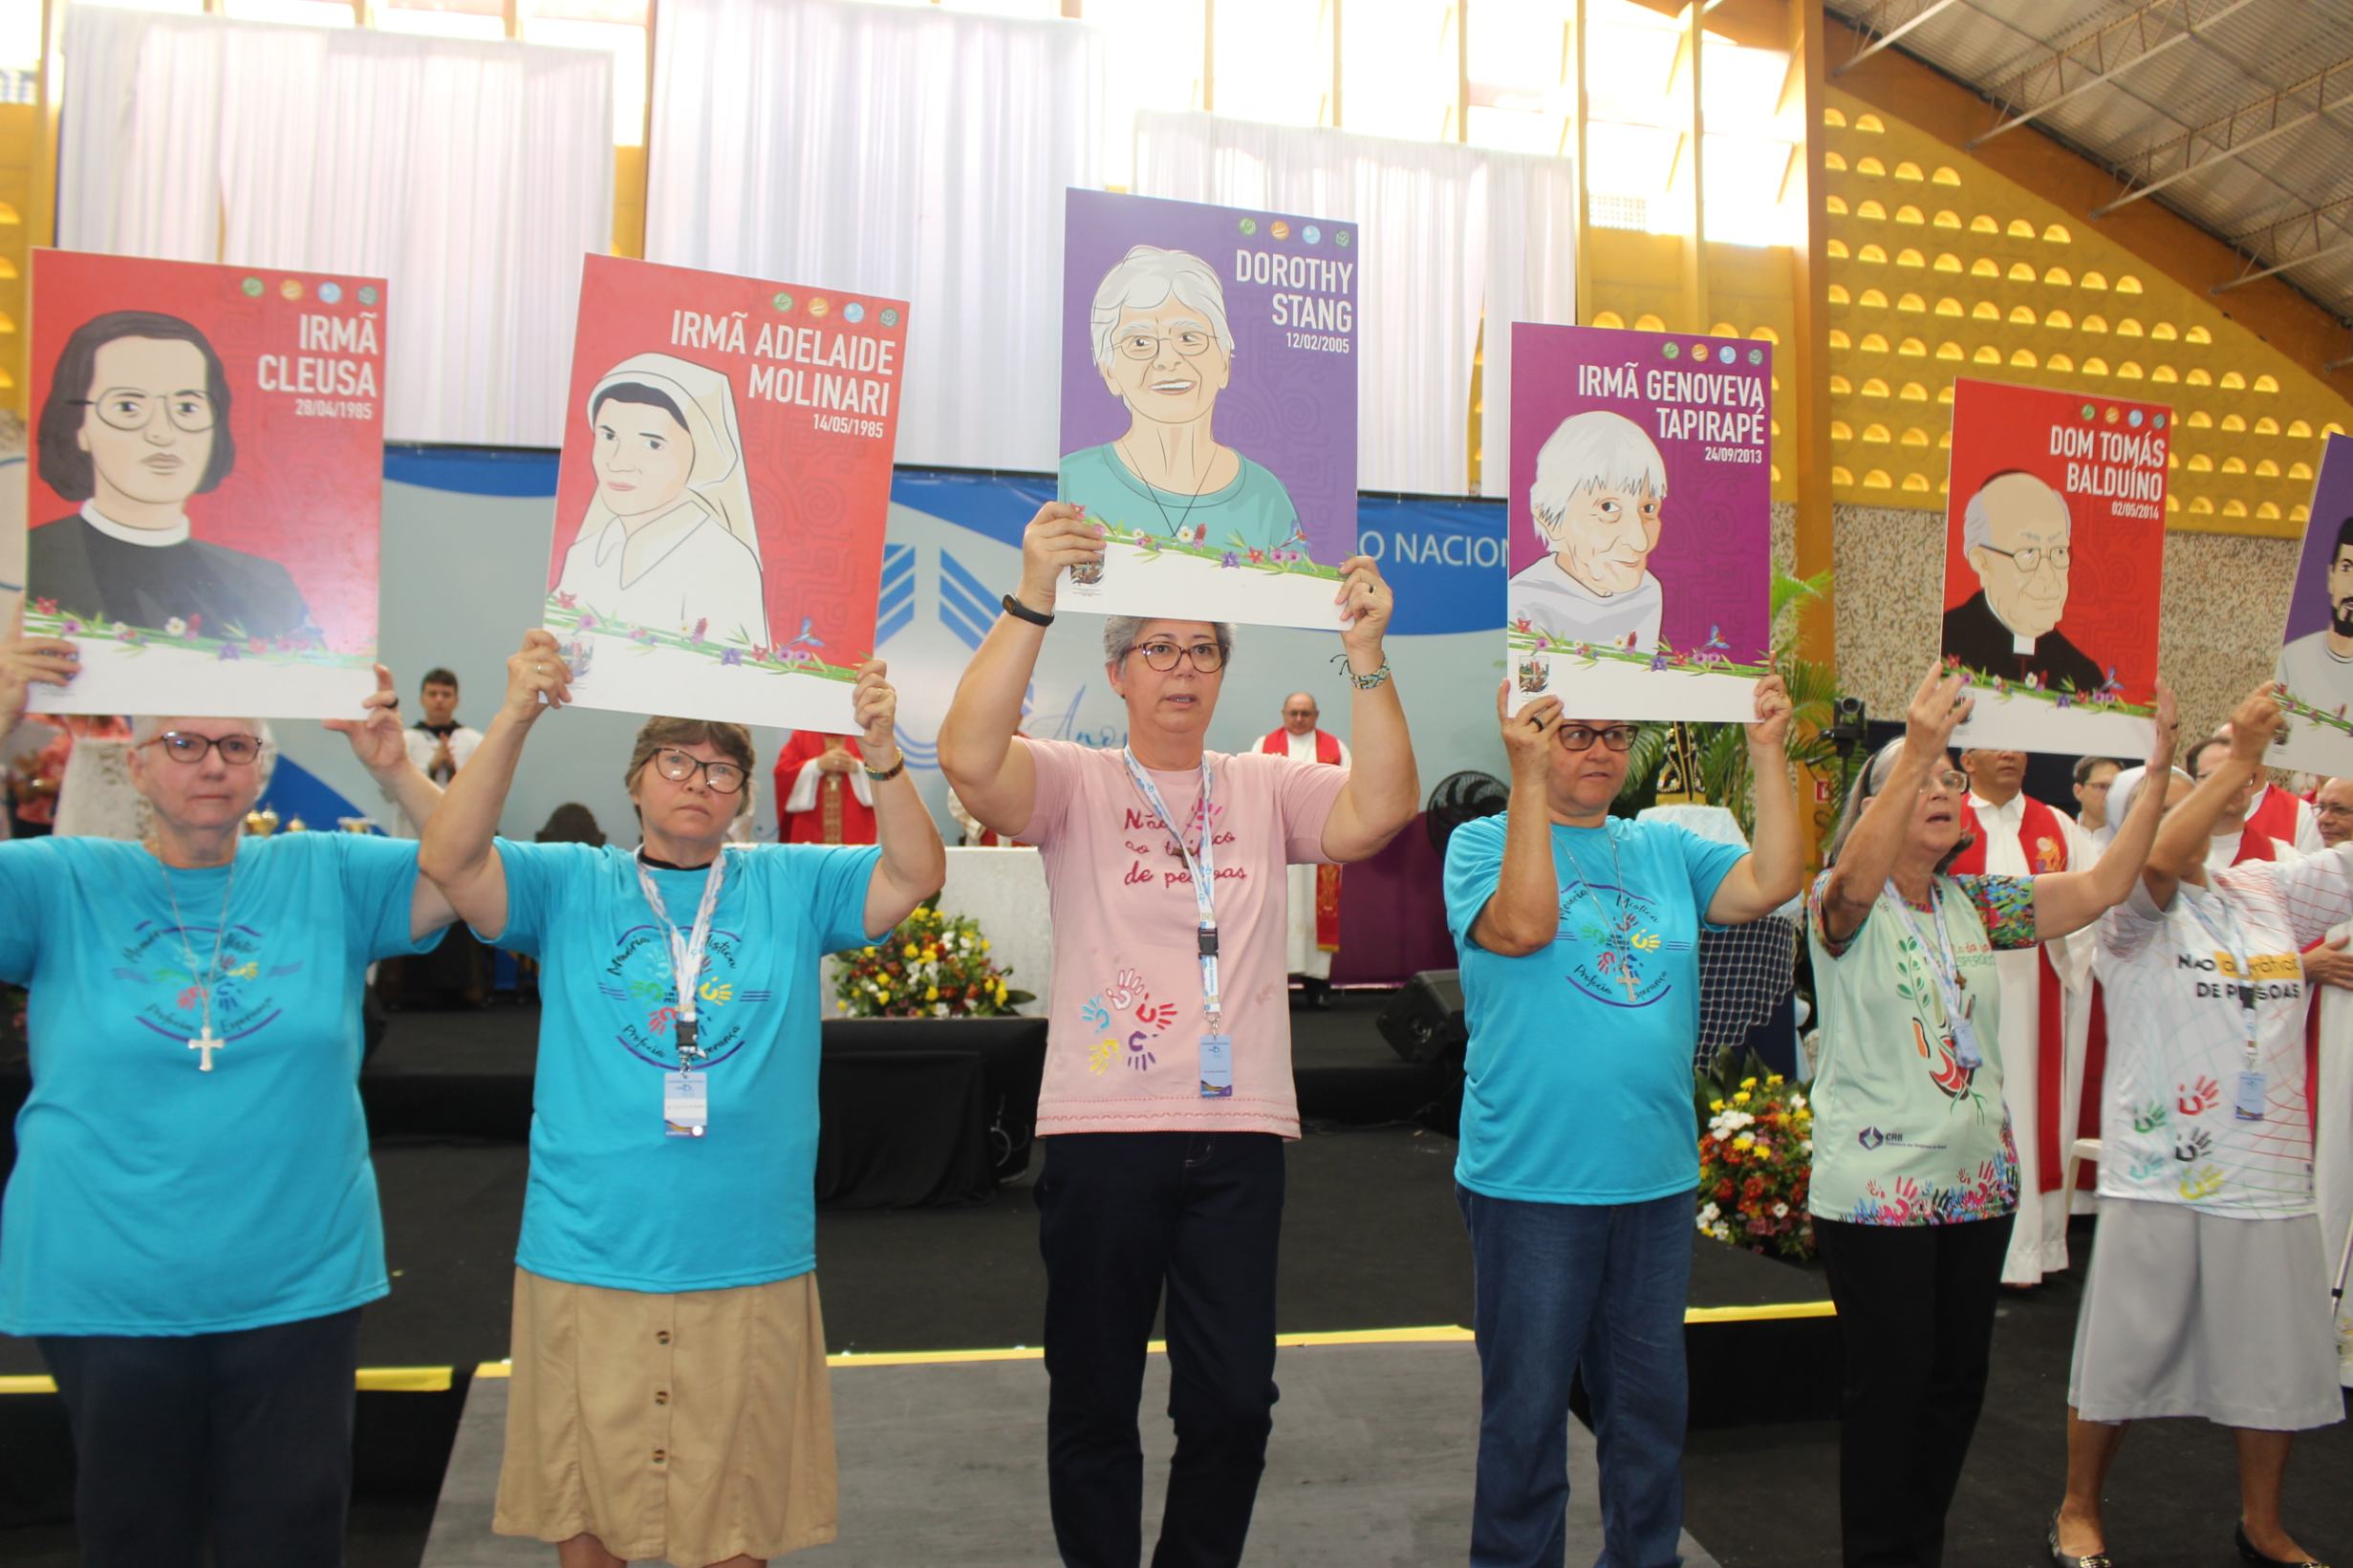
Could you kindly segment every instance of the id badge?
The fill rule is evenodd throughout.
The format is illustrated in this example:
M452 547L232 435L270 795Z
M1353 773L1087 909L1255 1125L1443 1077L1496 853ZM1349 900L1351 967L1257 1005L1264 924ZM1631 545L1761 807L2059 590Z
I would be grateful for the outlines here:
M1973 1071L1983 1065L1983 1059L1974 1025L1974 998L1973 1006L1951 1020L1954 1060L1960 1067Z
M701 1138L708 1132L708 1096L707 1080L703 1074L691 1072L663 1072L663 1116L666 1136Z
M2260 1122L2266 1118L2266 1075L2258 1070L2238 1073L2234 1109L2235 1118L2242 1121Z
M1199 1093L1202 1098L1227 1098L1233 1095L1233 1083L1230 1037L1221 1033L1203 1035L1200 1041Z

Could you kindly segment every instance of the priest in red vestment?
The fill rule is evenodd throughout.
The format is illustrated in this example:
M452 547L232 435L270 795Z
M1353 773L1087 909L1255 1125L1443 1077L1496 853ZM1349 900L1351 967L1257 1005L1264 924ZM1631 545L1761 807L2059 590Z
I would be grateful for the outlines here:
M2019 1163L2019 1207L2001 1278L2006 1284L2030 1285L2067 1266L2065 1228L2070 1205L2064 1183L2080 1108L2069 1089L2089 1048L2091 933L2085 932L2023 951L1994 956L2001 995L2001 1042L2005 1097ZM1963 810L1969 846L1954 863L1953 872L2034 875L2086 868L2099 854L2074 819L2023 793L2026 758L2023 752L1974 749L1960 755L1972 787Z
M829 845L864 845L877 842L872 792L851 737L795 730L782 747L774 770L780 842Z
M1328 1006L1330 963L1339 944L1340 867L1334 865L1293 865L1288 870L1290 917L1286 959L1287 974L1300 978L1305 999L1313 1007ZM1348 747L1338 738L1319 729L1320 709L1312 694L1304 691L1291 694L1284 701L1283 725L1263 738L1259 750L1303 762L1348 767L1352 763Z

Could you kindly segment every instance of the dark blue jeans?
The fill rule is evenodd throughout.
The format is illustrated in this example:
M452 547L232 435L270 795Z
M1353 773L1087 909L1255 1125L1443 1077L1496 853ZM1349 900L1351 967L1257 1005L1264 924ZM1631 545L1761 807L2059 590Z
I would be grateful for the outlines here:
M1678 1568L1682 1512L1681 1455L1688 1409L1683 1320L1688 1295L1695 1203L1692 1192L1618 1206L1522 1202L1481 1195L1457 1186L1474 1254L1476 1335L1481 1366L1481 1425L1470 1563L1476 1568L1561 1568L1565 1555L1567 1423L1572 1374L1582 1369L1597 1442L1604 1547L1597 1568Z
M1048 1437L1049 1496L1057 1544L1066 1568L1137 1568L1141 1551L1142 1461L1137 1416L1148 1342L1165 1284L1172 1417L1176 1440L1154 1568L1228 1568L1241 1557L1272 1424L1276 1260L1284 1187L1284 1158L1280 1138L1263 1133L1064 1133L1045 1139L1045 1164L1035 1191L1047 1286L1044 1344L1049 1382Z
M331 1316L243 1331L163 1337L51 1336L38 1341L66 1410L76 1460L76 1513L84 1568L192 1568L208 1559L220 1568L334 1568L342 1561L350 1493L359 1310Z

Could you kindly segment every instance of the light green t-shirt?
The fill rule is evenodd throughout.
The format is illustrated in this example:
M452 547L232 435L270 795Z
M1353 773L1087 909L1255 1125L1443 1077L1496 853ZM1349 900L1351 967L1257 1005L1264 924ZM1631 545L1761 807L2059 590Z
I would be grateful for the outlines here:
M1932 1225L1997 1217L2016 1211L2018 1187L2018 1162L2003 1098L1998 984L1993 954L2035 945L2032 878L2005 876L1938 876L1933 889L1965 986L1982 1064L1973 1070L1958 1063L1935 971L1936 913L1929 909L1898 909L1885 890L1858 930L1841 946L1826 940L1822 906L1831 873L1824 871L1808 894L1808 932L1821 1017L1820 1050L1813 1085L1814 1156L1808 1209L1818 1218L1888 1226Z
M1174 540L1182 526L1203 545L1231 548L1269 550L1301 547L1298 512L1282 483L1268 469L1241 456L1235 480L1220 488L1196 496L1151 486L1132 473L1110 443L1064 455L1058 469L1058 499L1085 507L1090 519Z

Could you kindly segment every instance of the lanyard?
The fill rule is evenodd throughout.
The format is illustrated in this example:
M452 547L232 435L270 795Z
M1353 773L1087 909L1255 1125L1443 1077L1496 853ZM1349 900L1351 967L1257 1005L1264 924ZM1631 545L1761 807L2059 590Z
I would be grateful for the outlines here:
M1133 784L1176 843L1192 881L1197 903L1198 956L1206 1020L1213 1032L1221 1025L1218 964L1218 929L1214 907L1214 878L1213 826L1211 813L1212 775L1206 755L1200 764L1201 792L1198 811L1201 826L1198 850L1188 843L1149 774L1138 763L1131 748L1123 748L1123 758Z
M1965 1068L1980 1066L1982 1060L1975 1041L1974 1024L1962 992L1957 955L1951 939L1943 908L1942 888L1932 879L1930 896L1938 944L1932 968L1954 1040L1956 1061ZM1886 900L1895 909L1916 946L1926 955L1928 948L1913 916L1913 912L1890 878L1886 885Z
M2246 1063L2248 1070L2255 1070L2259 1060L2256 991L2250 958L2235 908L2218 889L2207 890L2224 912L2226 929L2219 929L2204 908L2195 889L2185 883L2177 892L2210 938L2226 950L2238 975L2236 990L2246 1040Z
M695 1037L697 989L724 873L723 849L708 870L690 937L680 933L668 914L663 899L640 850L635 862L643 895L665 931L669 944L678 999L678 1020L681 1027L679 1038L681 1074L691 1070L692 1059L701 1055Z

